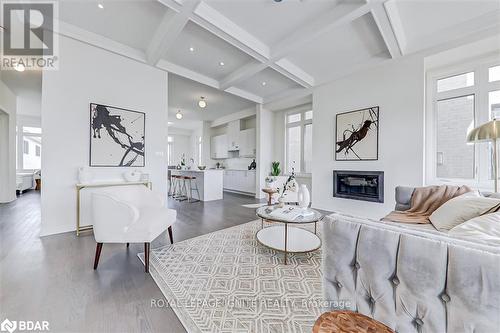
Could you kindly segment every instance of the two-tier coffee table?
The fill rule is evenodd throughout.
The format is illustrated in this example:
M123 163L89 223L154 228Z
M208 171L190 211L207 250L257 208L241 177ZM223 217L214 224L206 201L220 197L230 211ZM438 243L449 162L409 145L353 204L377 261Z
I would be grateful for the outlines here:
M300 208L297 206L285 206L285 208L292 209L300 209L305 213L294 218L278 217L272 215L273 210L280 209L276 206L264 206L257 209L256 213L262 220L262 228L256 234L256 238L262 245L278 251L284 252L284 263L287 264L287 253L305 253L315 251L321 247L321 240L317 234L317 224L322 218L322 214L317 211L310 208ZM314 233L298 226L314 223ZM273 222L277 224L268 227L264 227L264 221Z

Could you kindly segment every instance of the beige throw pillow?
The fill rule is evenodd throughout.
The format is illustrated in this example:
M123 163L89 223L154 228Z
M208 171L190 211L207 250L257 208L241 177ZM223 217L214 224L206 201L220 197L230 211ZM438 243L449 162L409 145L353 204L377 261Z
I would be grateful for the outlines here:
M464 222L488 212L492 212L500 208L500 199L492 198L488 198L476 195L472 192L454 198L448 201L431 214L429 219L435 228L441 231L447 231Z

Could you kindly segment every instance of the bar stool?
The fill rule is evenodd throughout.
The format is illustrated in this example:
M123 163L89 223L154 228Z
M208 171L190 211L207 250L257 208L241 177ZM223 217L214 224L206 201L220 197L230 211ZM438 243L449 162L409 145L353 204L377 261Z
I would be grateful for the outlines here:
M184 176L184 189L187 196L187 200L189 203L198 202L200 201L200 195L196 180L196 177L192 176ZM198 199L193 200L193 191L196 191ZM193 185L193 180L194 182L194 188ZM189 187L189 190L186 188Z
M183 192L183 184L184 186L183 179L185 177L178 175L173 175L172 178L173 185L172 196L175 200L181 201L186 200L187 196L186 198L185 192Z

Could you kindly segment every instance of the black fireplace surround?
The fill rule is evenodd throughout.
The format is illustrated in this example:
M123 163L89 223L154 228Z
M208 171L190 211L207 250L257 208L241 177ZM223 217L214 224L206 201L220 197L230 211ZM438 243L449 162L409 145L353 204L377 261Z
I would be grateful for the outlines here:
M333 197L384 203L384 171L359 171L337 170L333 170Z

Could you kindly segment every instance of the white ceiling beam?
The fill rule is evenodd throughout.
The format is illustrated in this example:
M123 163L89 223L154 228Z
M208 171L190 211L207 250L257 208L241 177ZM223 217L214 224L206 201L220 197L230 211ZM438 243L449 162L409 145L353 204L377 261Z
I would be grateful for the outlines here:
M224 90L246 79L251 77L261 71L265 69L268 65L267 63L253 62L253 61L241 67L235 71L228 75L220 81L220 89Z
M233 38L233 39L249 48L265 58L269 58L269 47L232 21L204 2L201 2L199 6L194 10L194 14L222 31ZM195 21L195 16L191 18Z
M146 56L144 52L115 41L109 38L93 33L70 24L63 21L59 20L59 26L58 31L53 31L61 35L101 49L144 63L146 62Z
M384 6L384 0L371 0L370 2L372 6L370 11L376 24L379 31L383 39L387 49L392 58L394 59L402 56L402 52L399 45L396 35L391 24L390 19L386 10Z
M271 60L277 61L285 57L293 51L299 48L309 41L314 39L323 34L343 25L347 24L368 13L371 8L371 4L365 4L353 9L349 6L336 8L315 20L310 24L290 35L274 47L271 50Z
M305 88L295 88L274 95L269 97L264 100L264 108L268 109L273 111L287 108L296 105L307 103L312 100L311 96L313 92L311 88L307 89Z
M233 87L231 87L225 90L225 91L234 95L241 97L245 99L250 100L256 103L261 104L263 103L263 98L259 96L239 88Z
M160 59L156 66L161 69L166 71L186 78L203 84L211 87L217 89L221 89L218 81L214 79L199 73L186 68L167 61L163 59Z
M386 2L385 1L384 5L391 27L398 44L400 51L403 56L406 54L407 42L406 34L405 33L403 24L401 20L401 16L397 7L396 0L390 0Z
M200 2L202 0L193 0L189 1L186 1L178 13L168 9L148 46L146 51L148 63L154 65L165 55L168 49L172 47L173 44L182 31L189 20L189 18L193 11Z
M287 59L284 58L277 61L271 65L272 68L279 72L283 75L296 82L306 88L310 88L310 87L314 86L314 78L299 67Z

